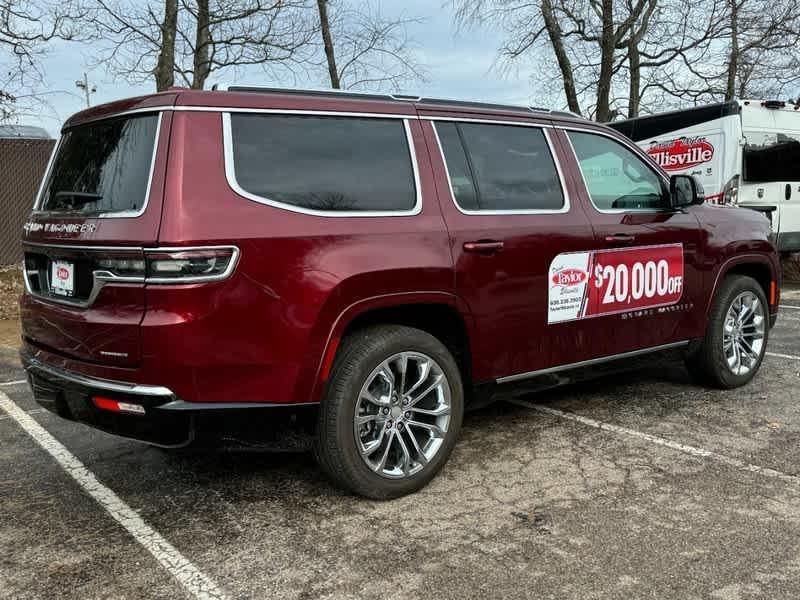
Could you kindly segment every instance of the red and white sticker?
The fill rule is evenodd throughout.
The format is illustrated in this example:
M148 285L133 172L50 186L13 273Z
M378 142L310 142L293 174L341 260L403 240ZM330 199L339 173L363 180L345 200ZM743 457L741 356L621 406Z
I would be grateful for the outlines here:
M646 308L662 307L677 303L682 298L684 271L682 243L558 254L551 263L548 276L549 290L548 324L619 313Z
M711 161L714 155L714 147L706 137L698 136L696 137L683 137L663 142L653 142L646 150L649 155L664 169L668 171L683 171Z
M74 291L74 264L70 262L54 260L51 264L51 272L50 289L55 294L67 296L72 296Z

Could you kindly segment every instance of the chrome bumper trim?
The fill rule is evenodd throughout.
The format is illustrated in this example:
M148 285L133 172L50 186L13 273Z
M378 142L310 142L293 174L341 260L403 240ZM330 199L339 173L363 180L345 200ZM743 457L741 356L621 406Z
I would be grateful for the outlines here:
M175 395L169 388L160 386L137 384L99 379L48 365L28 355L22 355L22 360L25 370L34 374L38 372L57 380L61 380L90 388L119 393L143 396L170 397L174 399Z

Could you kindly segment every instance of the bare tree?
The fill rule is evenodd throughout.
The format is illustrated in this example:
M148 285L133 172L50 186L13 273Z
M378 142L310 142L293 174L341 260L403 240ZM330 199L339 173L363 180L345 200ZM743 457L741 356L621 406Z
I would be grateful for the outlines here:
M335 57L335 50L333 45L327 8L327 4L328 0L317 0L320 23L320 27L329 75L332 88L337 89L341 87L339 75Z
M72 39L76 37L75 21L81 14L71 0L0 0L0 74L0 120L6 120L24 108L45 102L47 92L38 91L42 77L39 62L46 51L49 42L56 39Z
M517 60L532 56L540 59L543 52L551 52L555 55L563 81L564 92L569 109L580 113L579 95L588 95L591 106L587 111L600 121L607 121L612 115L611 99L614 76L621 69L620 49L626 47L637 23L647 20L646 11L652 11L655 0L543 0L539 2L520 2L516 0L454 0L457 7L456 20L462 25L473 25L489 21L498 24L506 35L506 42L499 52L507 60ZM576 80L583 76L583 86L576 85Z
M414 43L408 32L410 26L421 21L417 18L409 17L388 18L383 16L378 3L370 0L355 3L351 0L317 0L317 10L319 18L319 30L330 83L333 88L362 88L373 89L388 88L399 92L404 84L425 79L424 70L416 57Z
M713 9L708 21L713 24L709 42L701 54L694 48L692 52L683 53L679 71L671 71L665 74L657 88L663 93L678 101L697 103L747 97L781 97L795 93L800 80L800 2L796 0L777 2L766 0L718 0L710 5Z
M697 103L752 95L781 96L795 91L800 78L800 0L580 0L451 0L456 6L456 21L462 26L492 22L505 33L505 41L499 52L501 64L535 64L543 73L542 62L553 61L558 68L564 98L569 109L605 121L620 115L637 116L643 107L646 111L687 102ZM546 76L534 75L537 88L548 81Z
M178 0L165 0L163 17L160 28L160 41L156 64L153 72L157 90L162 91L174 85L175 57L175 48L177 32L178 14Z
M154 79L158 90L166 89L176 81L195 89L203 89L209 77L216 72L258 65L274 76L290 74L296 69L305 69L313 54L311 46L316 34L316 24L310 17L308 0L164 0L161 6L142 5L134 0L93 0L94 7L90 21L97 35L100 52L97 62L105 64L111 73L136 84Z

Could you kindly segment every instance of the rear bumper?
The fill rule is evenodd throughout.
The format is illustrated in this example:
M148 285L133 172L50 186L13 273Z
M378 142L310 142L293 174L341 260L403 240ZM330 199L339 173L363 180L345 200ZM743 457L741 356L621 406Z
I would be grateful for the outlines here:
M34 397L38 404L61 417L83 423L113 434L166 447L178 447L187 445L195 438L194 412L186 410L172 410L171 405L183 405L170 390L164 387L134 384L95 378L49 365L23 351L21 357ZM131 414L114 412L97 408L92 400L97 396L141 407L143 414Z
M111 434L163 447L184 447L201 437L218 440L221 433L230 442L265 448L288 449L307 449L308 435L316 421L316 403L302 404L231 403L187 402L182 400L168 388L161 386L137 384L94 377L45 362L41 357L22 350L20 354L35 399L40 406L64 418L82 423ZM93 399L98 396L141 408L141 413L124 413L98 408Z

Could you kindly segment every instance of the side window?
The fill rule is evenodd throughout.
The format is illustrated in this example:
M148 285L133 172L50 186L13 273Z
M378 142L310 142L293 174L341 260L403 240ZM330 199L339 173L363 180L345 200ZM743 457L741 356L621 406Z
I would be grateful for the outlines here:
M456 202L464 210L491 211L558 210L566 206L558 173L543 130L535 127L465 123L438 123L436 127L441 141Z
M318 211L409 211L416 206L416 186L404 122L398 119L329 117L230 113L230 122L233 163L236 181L245 192L266 200Z
M444 154L451 186L456 202L462 209L471 210L479 210L477 195L467 157L456 124L451 122L436 123L436 129Z
M743 180L756 183L791 181L800 181L800 176L797 166L800 162L800 135L758 131L745 131L746 142L743 155Z
M642 159L619 142L604 136L588 133L569 131L568 135L576 154L592 203L600 210L623 210L627 209L650 210L659 210L667 207L666 189L660 176Z

